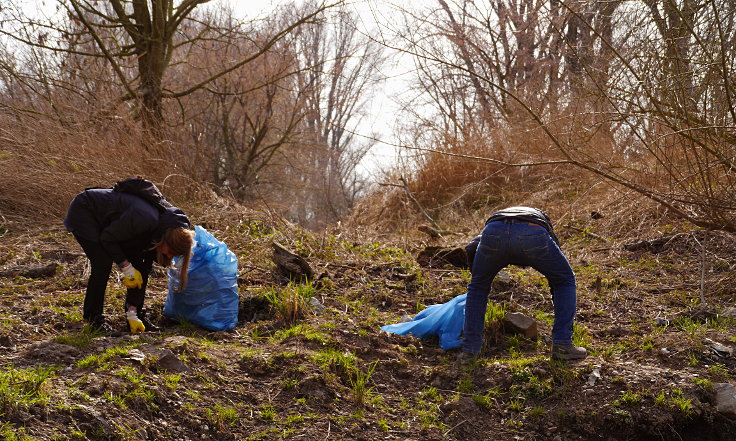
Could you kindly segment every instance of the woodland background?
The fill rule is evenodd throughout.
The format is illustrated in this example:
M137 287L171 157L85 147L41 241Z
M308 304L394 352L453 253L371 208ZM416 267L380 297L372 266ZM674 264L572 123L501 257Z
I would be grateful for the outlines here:
M357 5L378 24L368 30L353 6L340 1L283 3L255 20L237 12L237 4L187 0L112 1L60 0L42 14L28 14L23 2L3 1L0 11L0 213L6 223L33 219L60 220L71 197L87 185L108 185L124 175L142 174L159 183L175 202L184 203L213 193L252 206L265 207L313 229L385 207L378 220L424 219L413 198L433 220L494 208L514 193L565 187L571 182L610 186L625 194L644 196L669 212L705 228L734 231L734 54L736 39L735 4L724 0L567 1L511 0L502 2L432 1L411 8L387 1L368 1ZM386 119L394 121L393 133L370 133L363 121L398 57L413 67L413 78L394 95L400 110ZM378 138L392 139L399 153L395 163L381 165L369 180L358 166Z
M736 440L736 240L736 106L736 3L731 0L570 0L284 1L258 15L248 15L256 2L188 0L0 0L0 439L5 441L138 440L424 439L573 440ZM72 197L85 187L106 186L136 173L152 179L170 199L238 256L239 321L232 332L211 332L161 315L168 294L166 270L156 269L149 280L145 307L163 331L104 338L86 327L81 314L89 263L61 222ZM511 265L495 280L491 291L481 358L464 368L434 340L392 335L379 329L464 293L471 276L462 249L492 211L509 205L530 205L548 211L577 280L577 313L572 342L587 348L589 357L575 364L550 359L553 305L546 279L535 271ZM107 288L105 311L113 328L125 329L121 308L126 294L114 273ZM275 242L311 268L299 278L274 266ZM510 311L525 316L538 332L521 334L506 320ZM372 160L379 148L397 153Z

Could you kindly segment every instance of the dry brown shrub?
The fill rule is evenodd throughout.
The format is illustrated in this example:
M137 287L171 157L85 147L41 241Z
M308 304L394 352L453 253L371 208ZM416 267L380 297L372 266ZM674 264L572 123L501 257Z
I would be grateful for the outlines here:
M405 192L398 188L382 188L366 197L345 225L351 231L359 231L362 237L379 238L391 240L401 239L415 247L425 244L455 246L463 244L481 231L486 219L493 211L512 205L532 206L545 210L549 215L566 252L573 252L577 260L595 260L599 258L598 254L586 255L583 250L599 248L612 253L621 253L623 244L656 238L688 229L684 222L662 206L634 192L625 191L602 180L561 183L551 188L530 192L509 192L503 203L476 208L442 207L434 212L436 223L450 232L439 238L432 238L417 229L418 225L428 224L427 220L405 196ZM576 247L569 244L582 240L592 243L590 247ZM600 214L593 217L592 212Z
M179 175L175 159L165 143L151 143L150 139L135 121L118 118L102 120L68 121L38 115L17 113L0 115L0 134L2 141L0 152L0 212L5 222L19 228L60 224L65 215L68 204L77 193L87 187L111 187L116 181L129 176L142 175L161 185L167 195L175 201L192 194L193 190L178 182L187 180L174 177Z
M417 225L428 222L427 216L422 213L417 204L440 226L455 231L475 231L491 211L511 205L556 205L566 192L588 187L593 177L580 169L561 164L515 166L503 164L526 164L560 160L560 154L538 130L526 129L522 123L519 128L512 130L497 129L493 138L484 139L478 136L462 140L444 135L438 135L440 147L421 154L408 166L390 171L383 181L392 184L378 187L358 204L349 222L358 225L372 225L380 229L394 229L407 222ZM550 189L559 190L555 201L535 201L533 195L549 193ZM412 200L409 193L417 200Z

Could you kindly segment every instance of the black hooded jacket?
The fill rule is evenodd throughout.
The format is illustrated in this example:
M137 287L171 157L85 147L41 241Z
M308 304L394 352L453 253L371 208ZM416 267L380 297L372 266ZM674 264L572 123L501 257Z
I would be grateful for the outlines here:
M88 189L76 196L70 206L64 224L67 230L85 239L101 244L118 265L127 259L119 243L133 241L148 244L146 249L151 247L161 239L165 230L169 228L191 228L191 224L185 214L178 207L171 207L161 211L140 197L110 189Z

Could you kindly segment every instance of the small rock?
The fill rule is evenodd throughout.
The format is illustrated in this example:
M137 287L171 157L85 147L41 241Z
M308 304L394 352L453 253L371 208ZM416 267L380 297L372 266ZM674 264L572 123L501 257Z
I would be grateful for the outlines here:
M511 276L505 271L500 271L493 280L492 285L492 289L495 291L504 291L510 289L513 283Z
M409 315L410 314L406 314L402 316L399 322L400 323L404 323L409 322L413 320L413 316Z
M716 342L709 338L704 338L703 340L704 344L708 345L716 354L721 357L728 357L733 355L733 349Z
M729 347L727 347L718 343L714 343L710 345L710 346L718 356L725 357L731 357L733 354L733 349Z
M317 315L321 315L324 313L325 309L324 305L315 297L311 297L310 300L310 304L313 309L314 313Z
M187 372L189 369L181 360L176 357L172 351L168 349L164 349L160 354L157 361L156 366L159 369L175 372L181 372L179 373Z
M0 347L9 347L13 346L13 342L10 336L8 335L1 335L0 338Z
M715 395L715 405L718 412L732 419L736 419L736 387L729 383L717 383L714 385Z
M282 245L277 242L272 242L273 251L272 256L272 260L277 266L278 272L274 274L279 278L285 281L291 280L295 281L312 280L315 275L309 264L305 259L288 250Z
M664 347L660 349L660 353L664 355L666 355L670 354L670 351L665 347Z
M528 338L535 338L539 335L536 322L532 319L524 314L511 312L505 315L503 322L505 327L513 333L518 333L523 335Z
M143 352L138 349L132 349L128 351L128 358L135 361L140 362L142 363L145 359L145 354L143 354Z
M449 267L464 268L468 268L468 259L465 249L458 247L427 246L421 251L419 253L416 259L420 266L425 267L439 268L449 266Z
M667 326L671 323L670 322L668 319L660 317L656 317L653 322L657 325L662 326Z

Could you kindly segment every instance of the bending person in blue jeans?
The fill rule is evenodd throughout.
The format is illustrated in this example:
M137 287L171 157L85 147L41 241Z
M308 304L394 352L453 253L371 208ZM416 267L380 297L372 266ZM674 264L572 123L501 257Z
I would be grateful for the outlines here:
M573 322L576 310L576 280L571 266L561 251L550 220L546 213L538 209L527 207L511 207L492 214L486 223L479 240L472 263L472 277L468 289L465 311L464 334L461 357L471 357L480 353L488 295L494 278L500 270L509 265L530 266L544 275L547 279L552 292L554 307L554 322L552 332L552 358L565 360L582 359L588 355L586 349L572 345ZM468 249L472 255L472 242Z

